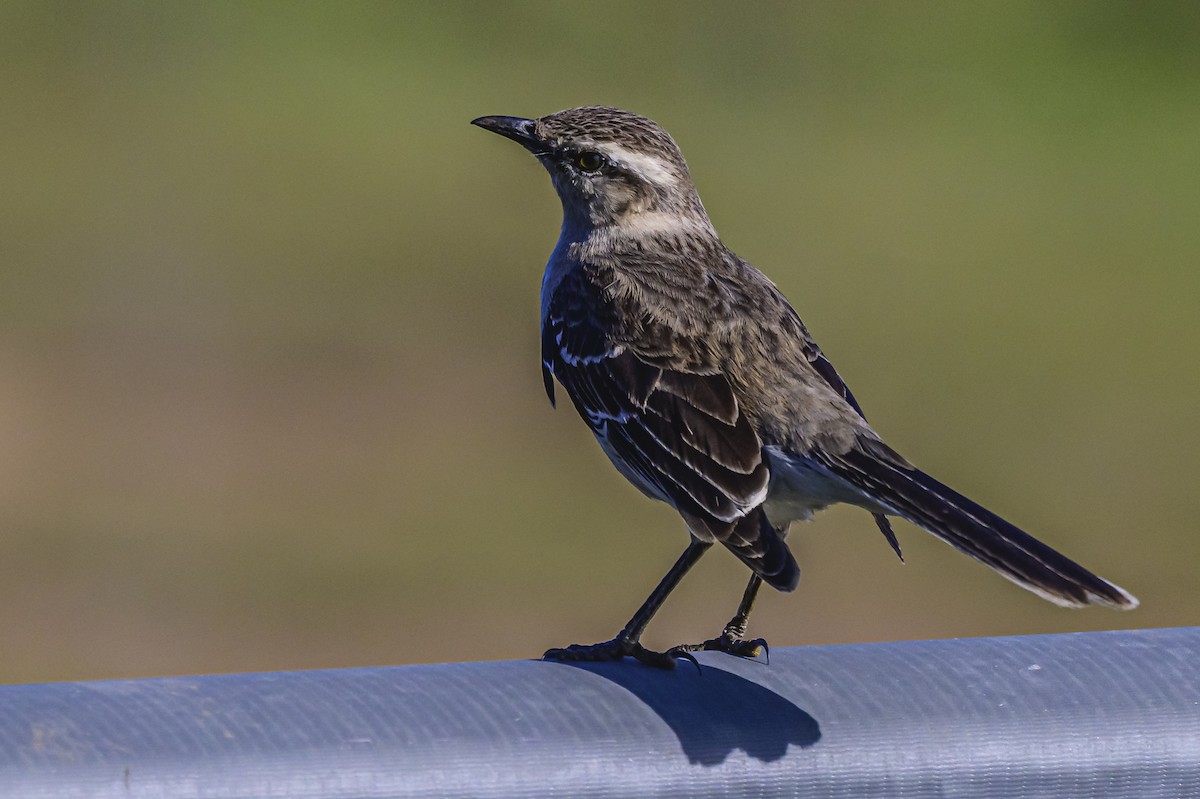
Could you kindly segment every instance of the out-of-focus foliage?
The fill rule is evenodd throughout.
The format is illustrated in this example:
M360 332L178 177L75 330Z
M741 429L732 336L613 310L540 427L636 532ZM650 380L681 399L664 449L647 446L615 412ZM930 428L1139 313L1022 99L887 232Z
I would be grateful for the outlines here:
M0 634L0 680L13 681L535 656L548 646L611 636L686 543L678 517L635 493L611 468L567 405L552 413L541 390L536 335L539 273L558 232L558 204L540 167L517 147L466 124L480 114L538 115L581 103L619 104L657 118L680 140L714 221L728 243L781 284L889 442L915 462L1142 597L1135 614L1063 611L1037 599L901 522L907 565L898 564L865 512L833 509L792 533L806 575L796 595L766 595L751 629L776 645L1191 624L1200 620L1196 502L1200 443L1200 7L1190 3L1088 2L717 4L67 3L12 0L0 6ZM650 628L650 645L712 636L735 608L745 567L714 550Z

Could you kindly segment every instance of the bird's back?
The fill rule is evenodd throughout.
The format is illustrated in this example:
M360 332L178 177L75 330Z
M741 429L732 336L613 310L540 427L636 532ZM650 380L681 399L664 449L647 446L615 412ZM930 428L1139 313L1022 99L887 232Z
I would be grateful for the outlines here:
M817 446L839 453L849 448L864 431L873 436L840 378L815 344L797 314L778 288L758 269L738 257L718 239L676 230L652 237L604 236L602 243L588 242L571 247L573 269L595 297L611 308L609 340L652 364L704 374L722 374L765 443L802 452Z

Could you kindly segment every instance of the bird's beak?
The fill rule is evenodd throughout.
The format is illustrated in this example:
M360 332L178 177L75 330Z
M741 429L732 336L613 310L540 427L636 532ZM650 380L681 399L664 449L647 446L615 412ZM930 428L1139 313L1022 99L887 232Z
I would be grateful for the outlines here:
M535 120L518 117L506 116L486 116L472 120L472 124L498 134L515 141L531 151L540 147L541 143L534 131Z

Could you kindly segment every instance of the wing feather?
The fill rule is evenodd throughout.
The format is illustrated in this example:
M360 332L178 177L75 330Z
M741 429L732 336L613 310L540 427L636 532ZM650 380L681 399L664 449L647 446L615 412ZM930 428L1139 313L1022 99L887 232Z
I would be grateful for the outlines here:
M615 320L604 316L607 305L600 296L580 297L580 292L598 291L584 280L560 283L542 325L542 366L557 379L619 470L645 493L671 503L688 521L694 535L720 540L772 584L789 590L798 578L798 567L776 532L766 522L760 507L766 497L770 476L759 437L740 406L728 380L720 372L704 373L670 366L659 351L644 358L610 334ZM658 329L652 339L657 350L664 349L667 333Z

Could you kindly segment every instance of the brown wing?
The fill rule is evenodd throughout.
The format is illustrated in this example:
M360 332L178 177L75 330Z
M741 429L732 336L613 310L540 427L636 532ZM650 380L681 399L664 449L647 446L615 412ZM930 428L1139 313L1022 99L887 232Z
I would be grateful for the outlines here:
M762 443L738 403L729 382L719 373L705 374L652 364L612 339L612 320L605 316L608 306L601 292L582 277L564 279L551 299L542 332L543 369L552 373L569 394L575 406L620 471L645 493L672 504L686 519L694 534L722 541L769 583L788 590L798 581L798 568L779 536L770 528L760 507L766 496L770 476L762 452Z

